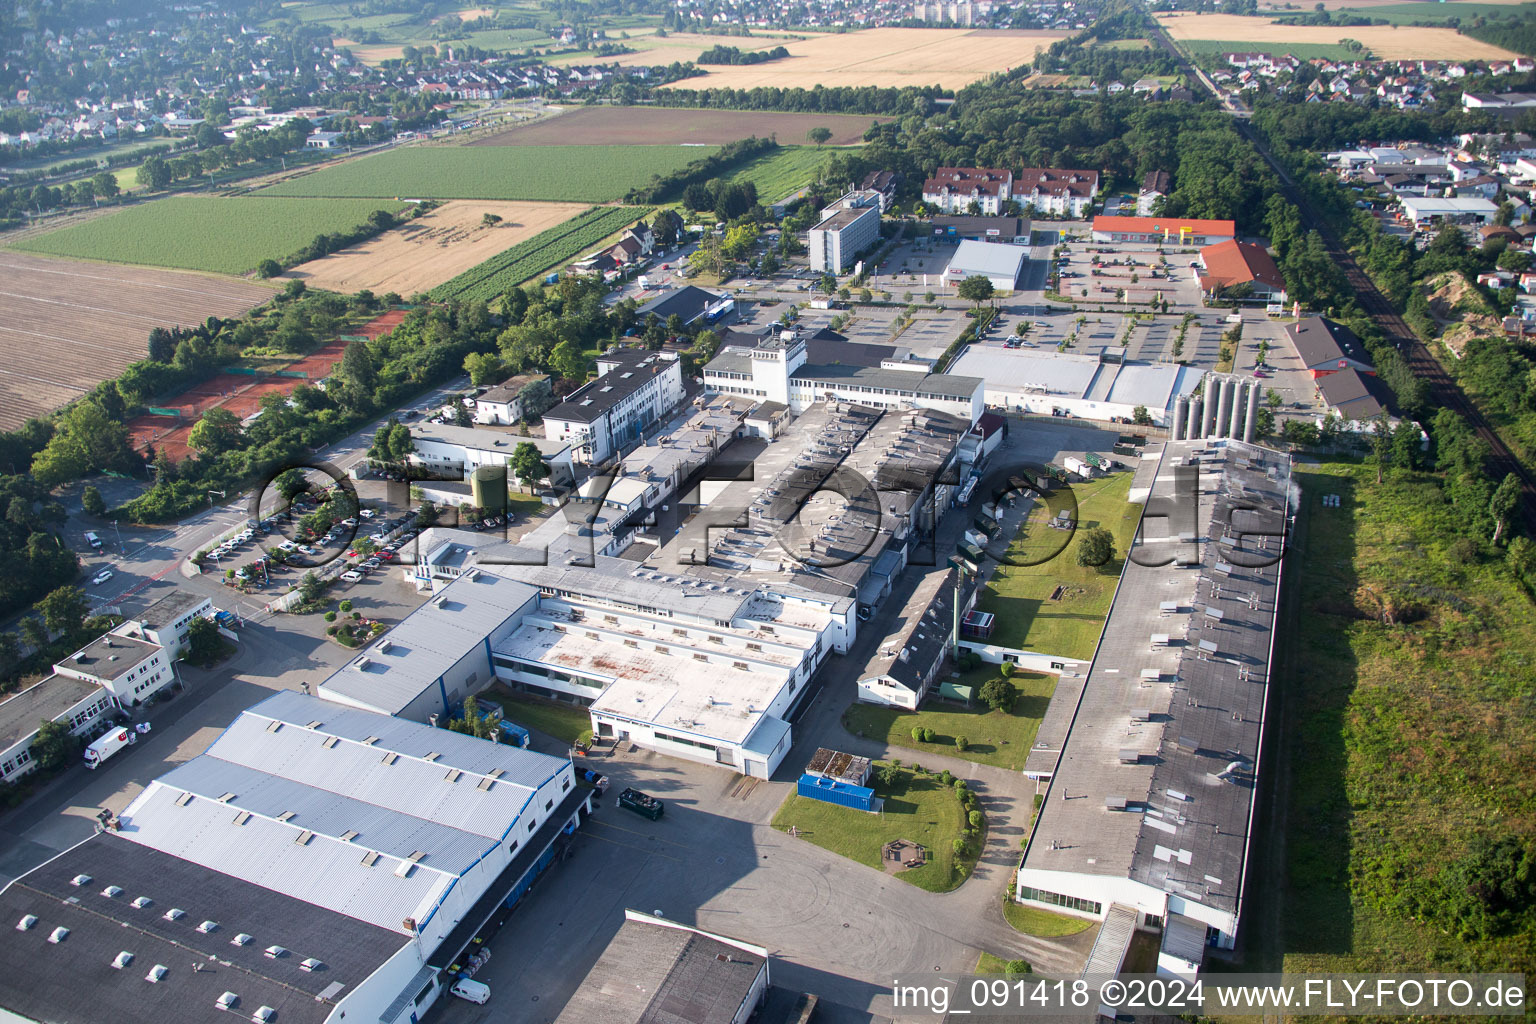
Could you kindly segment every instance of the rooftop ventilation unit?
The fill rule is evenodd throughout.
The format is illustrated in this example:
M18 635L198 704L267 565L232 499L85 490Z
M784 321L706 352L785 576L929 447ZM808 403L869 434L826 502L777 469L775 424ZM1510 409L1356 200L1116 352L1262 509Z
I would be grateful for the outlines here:
M223 803L227 803L235 798L236 794L232 792L227 792L217 798L218 802Z
M253 1024L268 1024L276 1018L276 1010L272 1007L263 1005L254 1012L251 1017Z
M241 810L232 821L237 826L242 826L248 822L251 816L251 812Z
M279 732L284 723L283 722L274 720L269 723L266 731L273 733Z
M89 884L92 880L92 876L84 874L75 875L71 880L71 885L77 887L81 887Z
M348 830L339 837L343 842L349 842L358 837L359 832L355 830Z
M130 964L134 958L134 954L129 951L121 951L112 961L111 966L116 969L120 970Z
M151 898L143 896L135 898L130 905L137 909L144 909L150 906L154 902Z
M102 890L101 895L107 898L115 898L123 893L123 888L114 885L109 886Z
M182 808L192 802L194 795L190 792L184 792L175 800L175 805Z
M250 944L253 940L253 936L247 933L239 933L232 939L230 944L235 946L242 947Z
M315 835L312 831L305 829L294 840L294 845L307 846Z
M1106 809L1112 811L1123 811L1128 809L1128 802L1126 797L1122 796L1106 796L1104 802Z
M1126 765L1134 765L1139 763L1140 758L1140 754L1138 750L1131 748L1122 748L1119 752L1119 763Z
M360 658L354 663L354 667L360 671L366 671L372 664L371 660L366 656Z
M323 748L330 749L337 745L339 738L333 735L327 737L322 744Z
M197 931L204 934L210 934L218 929L219 926L217 922L210 920L206 920L197 926Z
M27 931L34 927L39 920L36 915L28 914L21 918L16 926L16 930L21 931Z
M307 723L306 728L311 729L311 730L320 728L323 723L318 720Z
M398 753L392 751L385 754L385 755L380 762L386 765L392 765L397 761L399 757Z
M165 977L167 969L164 965L156 964L149 971L145 977L145 981L151 983L157 983Z
M312 973L320 969L324 966L323 962L316 958L305 958L299 965L302 970Z
M376 851L368 851L361 860L362 865L366 867L371 867L380 859L380 854Z
M216 1001L216 1008L222 1010L231 1010L239 1003L239 996L235 993L226 990Z
M289 951L286 948L279 945L273 945L265 948L264 955L270 959L279 959L287 956Z
M58 944L64 941L70 933L70 929L66 927L61 926L55 928L47 940L53 944Z
M173 907L165 912L163 919L170 921L177 921L185 916L185 912L178 908Z
M379 651L386 653L392 649L392 640L386 638L379 643Z
M277 815L275 820L281 823L285 823L295 816L296 812L288 810Z

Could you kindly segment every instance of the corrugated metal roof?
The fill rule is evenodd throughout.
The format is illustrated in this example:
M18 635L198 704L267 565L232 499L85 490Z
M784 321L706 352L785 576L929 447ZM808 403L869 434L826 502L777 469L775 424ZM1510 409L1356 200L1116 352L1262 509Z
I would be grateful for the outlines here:
M204 754L158 780L165 786L187 791L217 802L226 793L236 794L229 802L232 816L242 809L273 820L286 813L292 813L283 823L292 828L313 830L320 835L340 837L350 832L357 833L351 841L360 859L368 849L402 859L418 851L425 852L430 866L457 874L467 869L496 839L325 790ZM445 771L437 770L440 781Z
M208 750L211 756L485 837L500 838L535 791L567 765L562 759L411 722L347 708L287 691L246 710ZM489 789L478 788L483 777L501 771ZM454 783L445 780L451 768L466 773ZM289 723L273 733L268 726L273 720ZM386 764L386 754L393 752L401 756ZM324 745L329 736L339 737L339 743ZM322 723L313 730L305 727L312 720ZM376 736L378 741L367 745L363 740Z
M121 816L123 837L183 859L379 927L402 933L405 917L419 918L456 877L422 862L404 879L394 873L399 861L383 857L370 867L362 864L362 851L349 843L317 834L303 846L295 841L303 830L254 815L237 826L238 808L200 797L177 805L178 790L155 781Z
M409 615L385 636L391 649L384 653L381 640L320 684L322 691L365 704L388 714L396 714L412 703L449 668L484 642L486 637L537 595L528 585L482 571L472 577L465 575L444 588L438 596ZM360 669L361 656L367 658L369 666Z

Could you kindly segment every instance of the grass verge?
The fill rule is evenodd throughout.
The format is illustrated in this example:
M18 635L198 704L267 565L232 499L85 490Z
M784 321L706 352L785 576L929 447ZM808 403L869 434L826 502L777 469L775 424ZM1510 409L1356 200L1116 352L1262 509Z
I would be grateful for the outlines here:
M977 607L997 615L992 644L1083 660L1093 656L1124 560L1139 521L1141 506L1126 501L1133 474L1120 471L1097 480L1072 485L1069 494L1054 491L1047 502L1037 503L1007 552L1009 564L1000 566L987 586ZM1047 525L1057 510L1068 506L1075 498L1077 533L1098 525L1110 530L1115 540L1115 558L1105 567L1084 567L1076 564L1076 535Z
M962 834L964 817L960 802L953 789L943 784L936 775L918 775L909 768L902 768L891 786L872 780L885 805L884 813L871 813L790 794L773 817L772 827L786 832L793 825L802 838L832 852L880 870L884 845L899 838L919 843L929 851L927 864L902 871L895 877L932 892L949 892L964 882L973 868L982 843L972 841L966 854L957 856L952 845Z
M539 731L567 744L574 745L581 734L591 728L591 718L584 709L515 692L502 684L498 684L477 698L483 703L494 703L500 705L508 721Z
M1078 934L1093 926L1094 921L1057 913L1011 901L1005 901L1003 905L1004 917L1016 931L1040 937L1062 937Z
M1056 677L1044 674L1017 672L1009 680L1020 694L1011 712L994 711L980 704L969 707L933 701L917 712L855 703L843 715L843 725L852 733L923 753L932 752L1012 770L1021 770L1055 687ZM964 674L959 681L979 690L982 683L1000 674L998 666L988 665ZM910 734L914 727L931 728L936 734L934 742L918 742ZM961 752L956 743L958 736L967 738L968 748Z

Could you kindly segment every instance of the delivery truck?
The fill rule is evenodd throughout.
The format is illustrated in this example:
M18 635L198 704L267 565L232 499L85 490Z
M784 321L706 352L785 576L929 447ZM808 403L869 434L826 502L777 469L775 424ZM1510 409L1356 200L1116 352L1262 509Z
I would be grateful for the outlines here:
M93 770L120 751L136 742L137 734L131 727L117 727L88 745L83 753L85 767Z

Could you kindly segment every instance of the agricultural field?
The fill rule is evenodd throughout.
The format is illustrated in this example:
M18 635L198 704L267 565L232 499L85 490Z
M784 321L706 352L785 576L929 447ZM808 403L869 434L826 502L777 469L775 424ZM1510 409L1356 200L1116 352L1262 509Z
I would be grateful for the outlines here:
M638 145L690 144L721 145L752 136L775 137L786 146L804 142L808 131L822 125L834 133L828 144L838 146L859 144L872 123L893 118L850 115L685 109L681 108L593 106L573 108L564 113L477 139L471 146Z
M789 196L816 180L821 164L828 154L807 146L782 147L775 152L755 158L732 175L732 180L739 183L752 182L756 187L759 199L766 205Z
M491 301L508 290L549 269L574 259L606 238L628 227L649 211L643 207L593 207L579 215L505 250L433 289L430 294L433 300L442 301L453 299Z
M1478 16L1502 17L1510 13L1509 4L1486 0L1448 0L1448 2L1391 2L1380 4L1344 4L1336 10L1365 17L1385 20L1394 24L1409 25L1415 22L1442 22L1451 18L1467 21Z
M612 40L634 49L636 53L599 57L584 52L551 58L550 64L613 64L627 66L646 65L650 66L693 61L705 51L717 45L752 51L768 49L806 38L807 34L755 34L751 36L724 36L671 32L663 37L654 37L653 30L628 33L630 38Z
M799 87L873 86L882 87L929 86L958 89L993 74L1033 61L1036 49L1045 49L1068 33L1043 31L984 30L909 28L879 28L855 32L823 35L784 44L792 56L758 65L710 67L706 74L683 80L668 87L692 89L714 88Z
M1282 43L1245 40L1241 41L1225 40L1191 40L1178 44L1193 56L1214 55L1235 52L1259 52L1277 55L1292 55L1301 60L1322 59L1332 61L1359 60L1363 55L1338 44ZM1375 57L1380 56L1372 52L1370 56ZM1340 32L1347 30L1335 29Z
M439 23L447 21L468 21L497 15L497 9L482 7L465 7L428 17L418 12L391 13L355 16L349 4L324 2L316 3L283 3L283 17L293 17L307 24L325 24L339 34L333 39L336 46L350 49L354 56L368 64L401 57L404 46L437 46L443 43L436 30ZM552 45L556 42L545 33L532 28L492 28L472 31L454 38L454 42L497 51Z
M1172 39L1181 44L1202 41L1222 47L1261 50L1284 46L1285 51L1303 55L1298 46L1337 46L1341 37L1360 41L1377 59L1495 60L1513 58L1516 54L1456 33L1455 29L1434 27L1362 26L1339 27L1278 24L1265 17L1219 14L1161 14L1157 19ZM1194 52L1210 52L1202 48ZM1260 43L1246 40L1265 40Z
M281 259L308 244L318 234L347 230L362 224L373 210L401 211L407 204L386 200L326 201L256 197L223 198L178 196L151 201L15 244L15 248L68 257L235 274L250 272L263 258Z
M207 275L142 268L118 267L48 258L0 249L0 276L6 281L0 299L0 429L11 430L66 403L145 356L148 331L157 326L194 326L210 316L235 317L273 296L271 287Z
M711 152L711 147L680 146L417 146L402 148L324 168L261 190L260 196L321 197L383 197L605 202L621 198L630 188L647 183L652 176L671 172Z
M586 207L581 204L469 201L453 201L371 240L291 269L284 277L304 280L308 286L350 294L366 288L378 294L393 292L406 296L426 291L581 213ZM483 220L488 215L502 218L500 222L489 226Z

